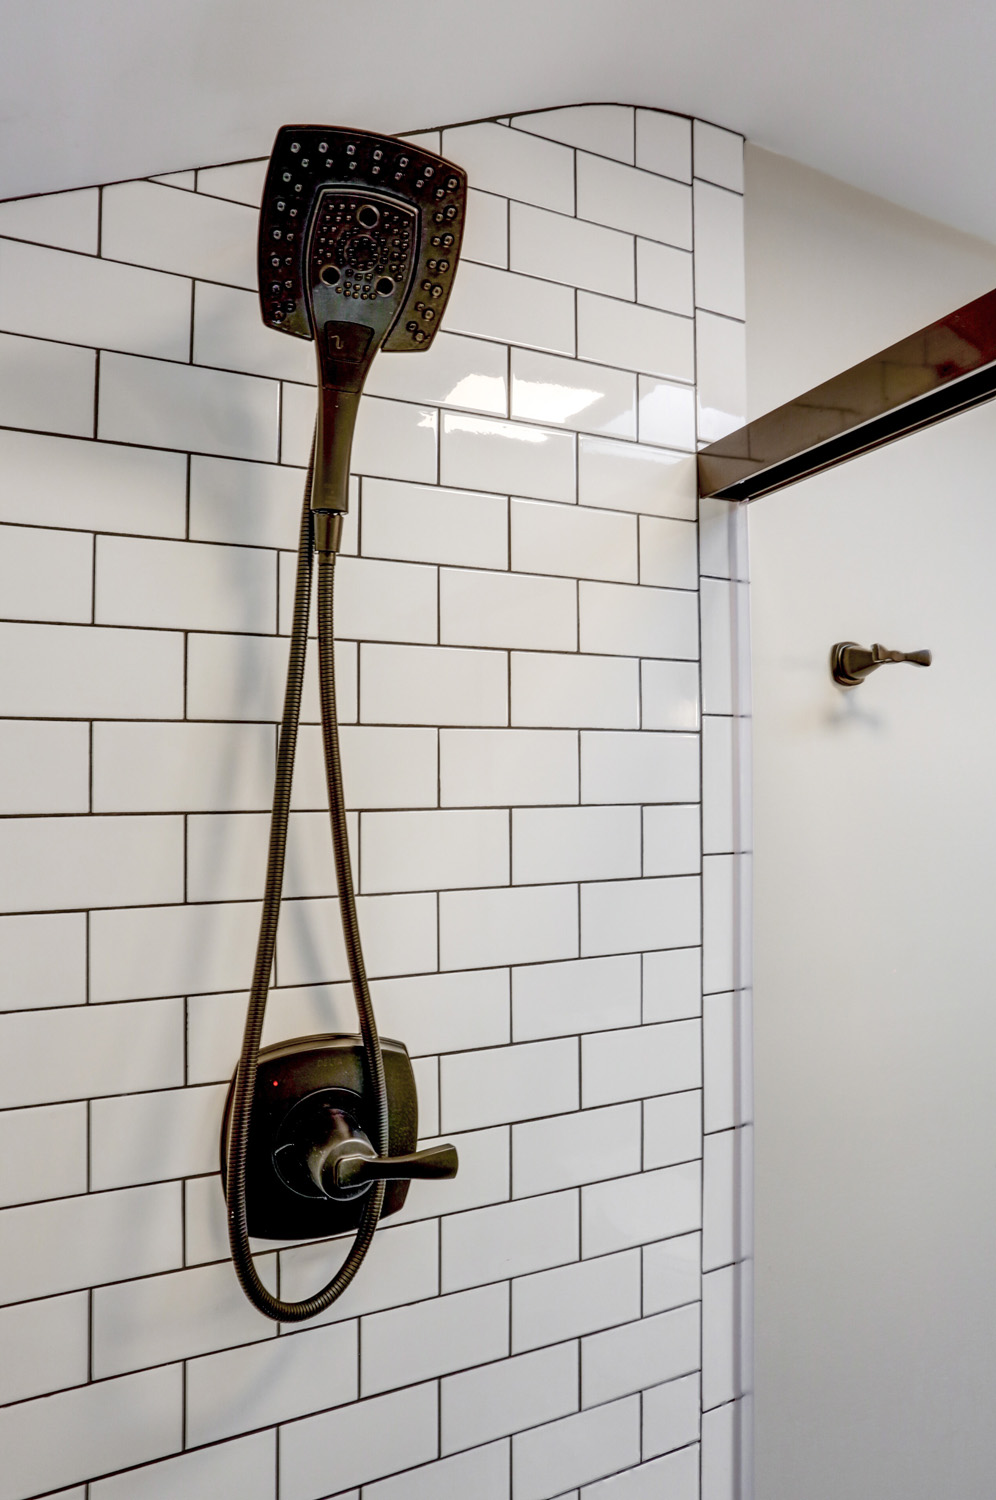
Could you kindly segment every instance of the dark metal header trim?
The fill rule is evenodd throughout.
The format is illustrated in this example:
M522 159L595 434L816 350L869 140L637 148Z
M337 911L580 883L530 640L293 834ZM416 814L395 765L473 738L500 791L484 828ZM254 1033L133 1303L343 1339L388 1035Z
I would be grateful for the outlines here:
M699 495L747 502L996 397L996 289L703 449L698 456Z

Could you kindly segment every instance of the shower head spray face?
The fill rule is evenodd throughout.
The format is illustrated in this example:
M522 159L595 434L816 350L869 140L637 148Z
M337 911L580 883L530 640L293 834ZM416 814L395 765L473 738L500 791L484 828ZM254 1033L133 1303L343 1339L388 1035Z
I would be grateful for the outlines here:
M264 187L259 230L259 288L263 321L271 328L316 342L320 390L313 509L346 510L349 454L359 395L376 351L416 352L430 346L452 287L465 219L466 175L459 167L403 141L359 131L313 126L284 126L277 134Z

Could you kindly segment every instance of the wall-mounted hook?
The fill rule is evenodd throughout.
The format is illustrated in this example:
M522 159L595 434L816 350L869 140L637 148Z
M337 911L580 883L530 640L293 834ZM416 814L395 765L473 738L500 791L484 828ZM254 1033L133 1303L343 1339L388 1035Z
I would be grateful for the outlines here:
M925 667L931 664L932 656L930 650L920 650L906 653L886 648L876 642L870 649L849 641L836 643L831 649L830 664L833 680L842 686L851 687L859 684L881 665L905 662Z

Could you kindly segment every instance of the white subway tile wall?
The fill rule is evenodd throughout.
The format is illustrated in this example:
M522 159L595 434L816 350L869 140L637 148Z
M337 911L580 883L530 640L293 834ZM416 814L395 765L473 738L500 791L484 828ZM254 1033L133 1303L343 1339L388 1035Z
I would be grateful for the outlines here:
M360 409L339 605L344 762L360 911L382 1032L403 1039L416 1061L424 1135L452 1135L462 1159L455 1183L417 1183L347 1295L314 1326L277 1328L248 1307L229 1265L216 1148L255 944L300 499L315 400L311 350L262 329L254 294L256 214L265 162L251 161L0 204L0 742L0 1500L221 1500L650 1500L736 1500L749 1222L743 1176L750 1113L737 1040L748 1015L744 532L722 507L696 503L694 450L743 418L742 138L655 110L592 104L420 134L467 169L472 187L463 259L444 330L424 357L380 357ZM284 916L265 1040L354 1027L327 848L314 683L305 698ZM266 1244L258 1260L266 1283L298 1298L326 1281L342 1246Z

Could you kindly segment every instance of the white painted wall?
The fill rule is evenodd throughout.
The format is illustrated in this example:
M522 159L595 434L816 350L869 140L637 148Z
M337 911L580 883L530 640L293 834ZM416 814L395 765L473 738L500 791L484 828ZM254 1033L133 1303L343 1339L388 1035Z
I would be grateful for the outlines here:
M942 1494L988 1497L996 1458L990 1408L996 1373L992 1247L996 1234L992 899L996 881L996 815L991 766L996 608L992 586L996 409L987 407L757 503L750 511L755 787L756 1376L757 1494L767 1500L922 1500ZM748 152L748 383L750 410L758 413L996 284L996 249L753 149ZM846 700L830 682L825 658L833 641L847 638L935 650L930 671L882 670Z

